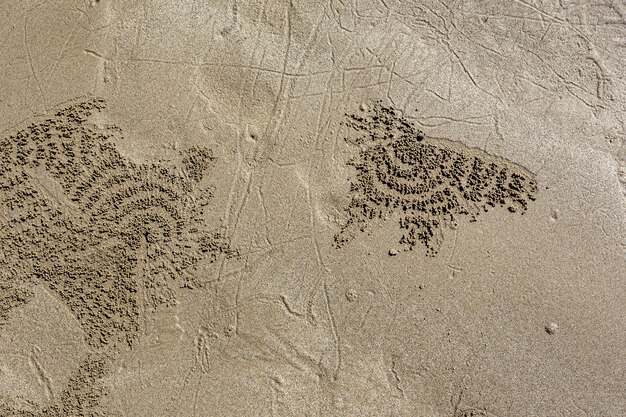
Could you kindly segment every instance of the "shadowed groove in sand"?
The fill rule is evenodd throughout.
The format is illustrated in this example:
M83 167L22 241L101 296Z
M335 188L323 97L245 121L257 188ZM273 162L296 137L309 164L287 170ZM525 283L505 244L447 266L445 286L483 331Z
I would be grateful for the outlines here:
M141 317L161 305L175 304L174 285L193 288L198 283L189 271L202 261L211 262L221 256L230 257L236 254L220 230L207 227L204 212L212 197L212 189L203 182L213 159L209 149L195 147L182 151L180 166L135 163L118 152L112 139L122 137L120 129L114 126L100 127L89 121L89 117L104 108L103 100L93 99L72 104L46 119L35 122L14 134L0 140L0 311L0 325L6 321L11 309L27 302L32 296L32 285L45 285L64 302L80 323L89 345L98 354L84 361L75 380L71 380L59 403L46 406L41 413L11 410L12 415L80 415L88 410L96 415L97 398L105 391L95 383L104 373L104 363L100 355L113 355L117 347L133 347L141 331ZM7 414L11 408L0 401L0 411Z
M448 140L429 138L416 128L399 112L377 102L373 107L362 115L348 115L347 125L359 134L356 139L346 138L347 142L361 147L359 155L348 163L357 171L350 188L351 201L346 209L348 220L335 237L335 247L342 247L366 229L371 222L383 220L395 214L400 216L399 224L401 231L400 244L411 251L418 244L424 247L428 255L436 255L442 242L442 227L447 224L454 224L460 216L468 216L472 222L481 213L496 207L506 207L509 212L522 214L527 210L528 202L535 200L537 187L534 175L524 168L505 159Z

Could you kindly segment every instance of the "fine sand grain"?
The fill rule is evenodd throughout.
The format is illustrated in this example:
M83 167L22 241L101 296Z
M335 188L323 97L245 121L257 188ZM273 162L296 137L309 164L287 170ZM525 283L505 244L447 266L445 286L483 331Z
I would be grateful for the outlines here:
M426 417L515 416L626 416L626 77L626 7L620 1L282 1L201 0L165 1L60 0L52 2L0 2L0 376L0 417L133 416L422 416Z

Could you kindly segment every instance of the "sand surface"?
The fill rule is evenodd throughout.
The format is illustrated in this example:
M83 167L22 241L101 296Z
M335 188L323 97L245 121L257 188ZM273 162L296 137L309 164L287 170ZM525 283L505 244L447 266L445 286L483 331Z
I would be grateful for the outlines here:
M626 5L618 0L592 1L206 0L79 0L33 1L0 1L0 416L428 416L626 416Z

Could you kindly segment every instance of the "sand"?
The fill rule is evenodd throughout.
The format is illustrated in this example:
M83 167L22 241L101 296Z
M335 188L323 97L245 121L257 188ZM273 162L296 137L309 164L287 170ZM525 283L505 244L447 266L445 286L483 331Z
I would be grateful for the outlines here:
M515 1L166 1L61 0L53 2L2 2L0 12L0 417L9 416L625 416L626 410L626 84L626 9L621 2Z

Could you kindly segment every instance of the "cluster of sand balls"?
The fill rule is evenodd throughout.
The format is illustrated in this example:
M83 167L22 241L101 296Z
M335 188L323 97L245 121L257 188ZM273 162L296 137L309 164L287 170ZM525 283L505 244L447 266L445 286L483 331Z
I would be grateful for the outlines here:
M534 200L537 188L533 175L524 168L502 158L446 140L428 138L395 110L378 103L362 115L349 115L346 124L360 134L355 138L345 139L361 147L359 155L348 163L355 168L356 175L351 184L351 202L347 208L348 220L335 239L336 246L341 247L354 238L357 232L363 231L371 222L385 219L397 212L400 216L399 222L402 233L399 243L412 250L419 242L430 256L436 254L442 239L441 229L446 223L455 222L458 216L468 216L473 220L481 213L495 207L506 207L510 213L523 213L527 210L528 202Z
M38 284L46 286L65 303L81 325L91 348L101 352L113 352L118 347L132 347L141 332L141 314L162 305L174 304L175 299L173 283L186 287L193 287L194 276L187 272L201 261L212 262L220 256L230 257L237 255L220 231L206 227L204 211L212 196L212 189L202 182L213 159L209 150L202 148L191 148L181 152L181 166L137 163L119 153L113 140L122 138L120 129L114 126L100 127L90 122L90 116L104 107L103 100L94 99L69 105L52 116L34 123L0 141L0 247L2 252L0 282L0 326L14 307L27 302L33 296L29 288ZM89 361L84 364L83 372L94 367Z

